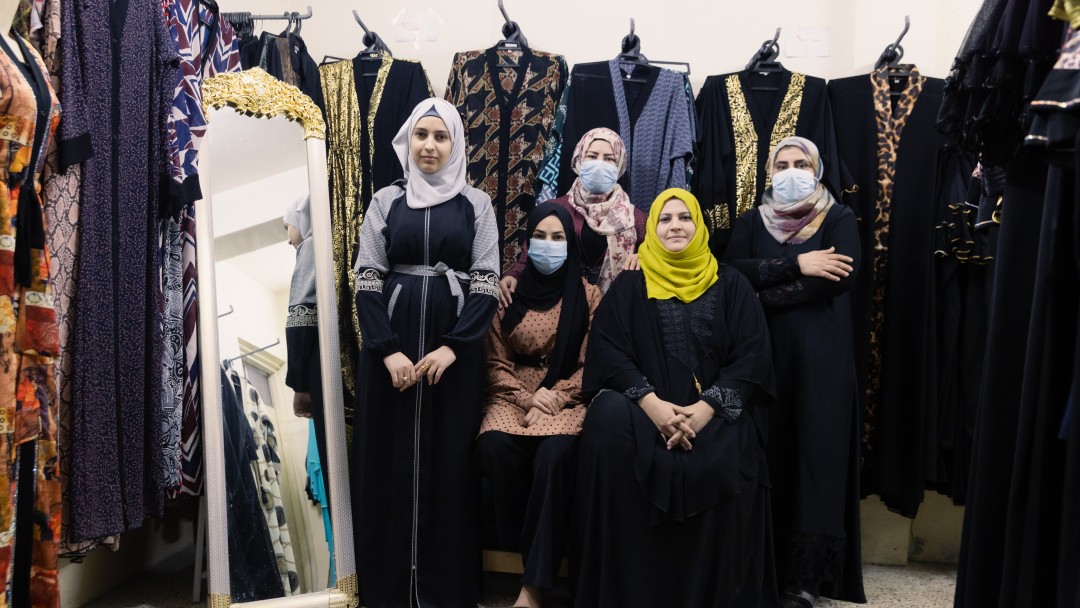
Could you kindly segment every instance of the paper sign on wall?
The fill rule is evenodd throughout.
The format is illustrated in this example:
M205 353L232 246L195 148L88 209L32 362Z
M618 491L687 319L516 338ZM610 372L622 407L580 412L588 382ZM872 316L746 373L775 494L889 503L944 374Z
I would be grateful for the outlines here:
M795 28L793 35L786 36L782 46L786 56L791 58L802 57L829 57L829 46L830 30L828 26L804 26Z
M437 40L439 30L444 20L432 9L420 11L403 8L395 17L392 22L395 28L395 40L399 42L415 42L414 47L419 48L419 42L432 42Z

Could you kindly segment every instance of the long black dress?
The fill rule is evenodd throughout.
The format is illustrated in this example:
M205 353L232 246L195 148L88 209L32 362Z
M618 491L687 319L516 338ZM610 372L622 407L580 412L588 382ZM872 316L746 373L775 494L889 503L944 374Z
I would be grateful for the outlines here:
M833 118L825 80L785 70L779 73L763 75L747 71L707 77L696 99L698 132L696 169L692 188L709 220L712 247L715 254L722 256L735 221L748 210L757 206L768 183L766 165L770 151L785 137L800 136L811 140L818 146L826 172L823 181L838 198L842 190L840 166L837 157Z
M640 271L625 271L615 280L596 311L587 349L583 393L596 395L589 405L580 441L577 492L574 506L571 566L577 606L706 607L766 607L778 604L772 550L768 467L765 456L766 420L762 407L775 390L765 317L746 278L720 265L718 282L692 302L647 299L644 277ZM717 413L697 435L692 452L667 451L664 439L636 400L651 392L676 405L689 405L704 399ZM699 394L695 380L706 390Z
M941 102L943 80L923 77L913 65L909 78L888 77L882 72L834 80L827 85L835 114L839 156L854 180L855 193L845 197L859 217L864 266L852 290L857 368L860 393L864 399L862 493L879 495L890 509L908 517L914 517L923 498L927 478L938 480L937 443L936 345L934 291L934 222L938 214L938 198L949 178L964 181L971 176L955 168L958 157L942 149L942 138L934 129L936 114Z
M759 211L753 208L736 222L727 251L727 262L747 275L766 311L777 378L777 402L769 411L768 454L774 501L773 507L777 566L782 589L795 588L848 601L865 602L861 572L858 475L859 419L849 294L861 257L855 214L848 208L834 203L816 233L805 243L794 245L779 242L766 230ZM801 276L796 255L831 248L854 259L855 272L839 281Z
M377 192L370 205L361 236L357 266L357 304L364 341L360 355L358 378L364 379L357 396L354 424L353 491L355 543L363 604L371 608L406 606L473 606L478 598L480 561L477 527L477 487L470 454L480 419L486 369L482 341L497 307L499 263L495 220L489 197L470 187L451 200L425 209L408 208L403 187L396 185ZM435 387L421 381L402 393L393 387L382 358L400 351L414 362L442 345L451 346L457 358ZM420 276L402 265L450 268L444 276ZM463 303L454 293L460 287Z

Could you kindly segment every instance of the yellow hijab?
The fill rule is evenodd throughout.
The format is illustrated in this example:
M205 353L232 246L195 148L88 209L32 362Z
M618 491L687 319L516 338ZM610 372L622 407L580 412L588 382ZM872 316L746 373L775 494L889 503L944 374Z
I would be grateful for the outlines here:
M678 188L671 188L663 192L654 200L648 217L644 241L639 248L639 262L645 278L648 298L661 300L676 297L687 303L696 299L717 281L718 262L708 246L709 236L698 200L688 191ZM684 250L678 252L668 251L659 240L657 232L659 217L665 204L672 198L678 198L686 204L696 228L695 234Z

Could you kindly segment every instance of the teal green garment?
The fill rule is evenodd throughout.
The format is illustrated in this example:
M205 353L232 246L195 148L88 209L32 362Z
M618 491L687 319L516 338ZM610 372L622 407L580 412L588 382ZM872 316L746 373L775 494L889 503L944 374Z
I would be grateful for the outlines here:
M325 487L325 481L318 451L317 437L313 421L309 421L309 435L306 468L312 495L321 508L323 517L325 536L329 551L330 561L328 587L334 587L336 583L336 565L332 526L329 509L328 496Z

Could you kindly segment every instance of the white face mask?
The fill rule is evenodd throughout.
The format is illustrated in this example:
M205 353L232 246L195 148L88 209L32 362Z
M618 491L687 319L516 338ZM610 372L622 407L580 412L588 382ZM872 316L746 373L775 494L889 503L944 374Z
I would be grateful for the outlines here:
M772 177L772 189L774 199L785 204L791 204L806 199L816 190L818 181L814 174L803 169L790 168L776 173Z

